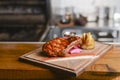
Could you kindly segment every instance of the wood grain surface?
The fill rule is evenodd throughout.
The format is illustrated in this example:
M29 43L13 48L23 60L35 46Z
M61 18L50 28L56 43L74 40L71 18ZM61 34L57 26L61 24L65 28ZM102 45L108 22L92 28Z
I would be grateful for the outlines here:
M15 43L13 42L9 43L0 43L0 80L6 79L10 80L10 79L14 80L12 79L19 80L17 79L28 80L47 80L55 79L60 80L66 79L71 80L90 80L120 80L120 63L119 65L120 57L120 45L116 45L109 51L100 59L91 66L87 68L85 72L83 72L80 76L76 77L72 77L63 75L58 72L59 73L56 73L45 68L41 66L42 67L39 67L35 65L27 64L19 61L18 58L22 55L35 49L40 47L41 45L41 43Z
M29 52L21 56L20 55L20 60L24 61L28 61L34 64L36 63L37 64L40 66L43 65L49 69L53 70L57 72L60 71L66 75L66 74L70 76L76 76L74 77L78 76L85 71L86 67L90 66L92 64L97 60L103 56L101 55L103 55L109 50L112 48L112 45L108 44L101 43L99 42L95 42L95 47L94 49L86 50L83 49L79 54L67 54L70 56L60 57L53 57L43 56L42 47L39 48Z

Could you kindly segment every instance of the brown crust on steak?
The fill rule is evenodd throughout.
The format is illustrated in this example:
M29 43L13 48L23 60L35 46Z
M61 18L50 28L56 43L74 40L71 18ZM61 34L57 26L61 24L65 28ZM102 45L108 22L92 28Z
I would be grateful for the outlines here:
M68 38L69 43L70 43L76 40L81 39L80 37L76 36L72 36Z
M77 43L73 41L76 41L81 38L80 37L74 36L68 38L55 38L46 42L45 44L43 45L42 50L43 52L45 52L48 56L50 56L50 57L61 57L61 56L65 56L66 53L66 48L68 48L69 45L72 46L72 45L75 45ZM72 45L70 45L72 43ZM73 43L72 42L73 42Z
M46 54L47 52L47 55L51 57L64 56L65 54L64 55L63 51L67 46L68 44L69 46L69 43L67 39L65 38L56 38L54 39L53 39L49 41L44 44L42 49Z

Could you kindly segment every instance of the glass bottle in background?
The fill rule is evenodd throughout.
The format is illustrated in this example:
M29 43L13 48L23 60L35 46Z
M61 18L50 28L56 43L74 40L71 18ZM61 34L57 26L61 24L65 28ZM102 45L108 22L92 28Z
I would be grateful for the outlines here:
M65 12L60 21L60 23L65 24L69 24L72 20L73 22L73 7L66 7L65 10Z
M98 9L98 25L99 27L103 27L108 26L109 13L109 8L105 6L100 6Z
M120 7L118 6L115 7L114 18L114 26L119 28L120 26Z

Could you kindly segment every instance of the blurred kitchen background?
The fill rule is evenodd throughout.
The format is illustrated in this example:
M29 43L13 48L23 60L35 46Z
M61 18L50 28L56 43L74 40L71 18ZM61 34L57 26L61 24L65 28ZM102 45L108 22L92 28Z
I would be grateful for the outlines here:
M46 41L57 37L61 37L73 35L80 35L84 32L91 32L96 41L118 43L120 42L120 4L119 6L120 0L0 0L0 41L3 42L35 42Z

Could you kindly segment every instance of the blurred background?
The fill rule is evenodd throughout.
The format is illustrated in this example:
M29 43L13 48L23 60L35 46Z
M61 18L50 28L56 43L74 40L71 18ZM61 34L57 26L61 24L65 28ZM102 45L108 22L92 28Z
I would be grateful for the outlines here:
M85 32L91 32L93 37L96 41L114 43L119 43L120 41L120 4L119 6L120 0L0 0L0 41L3 42L39 42L44 41L42 42L58 37L62 37L72 35L73 33L76 35L80 35Z

